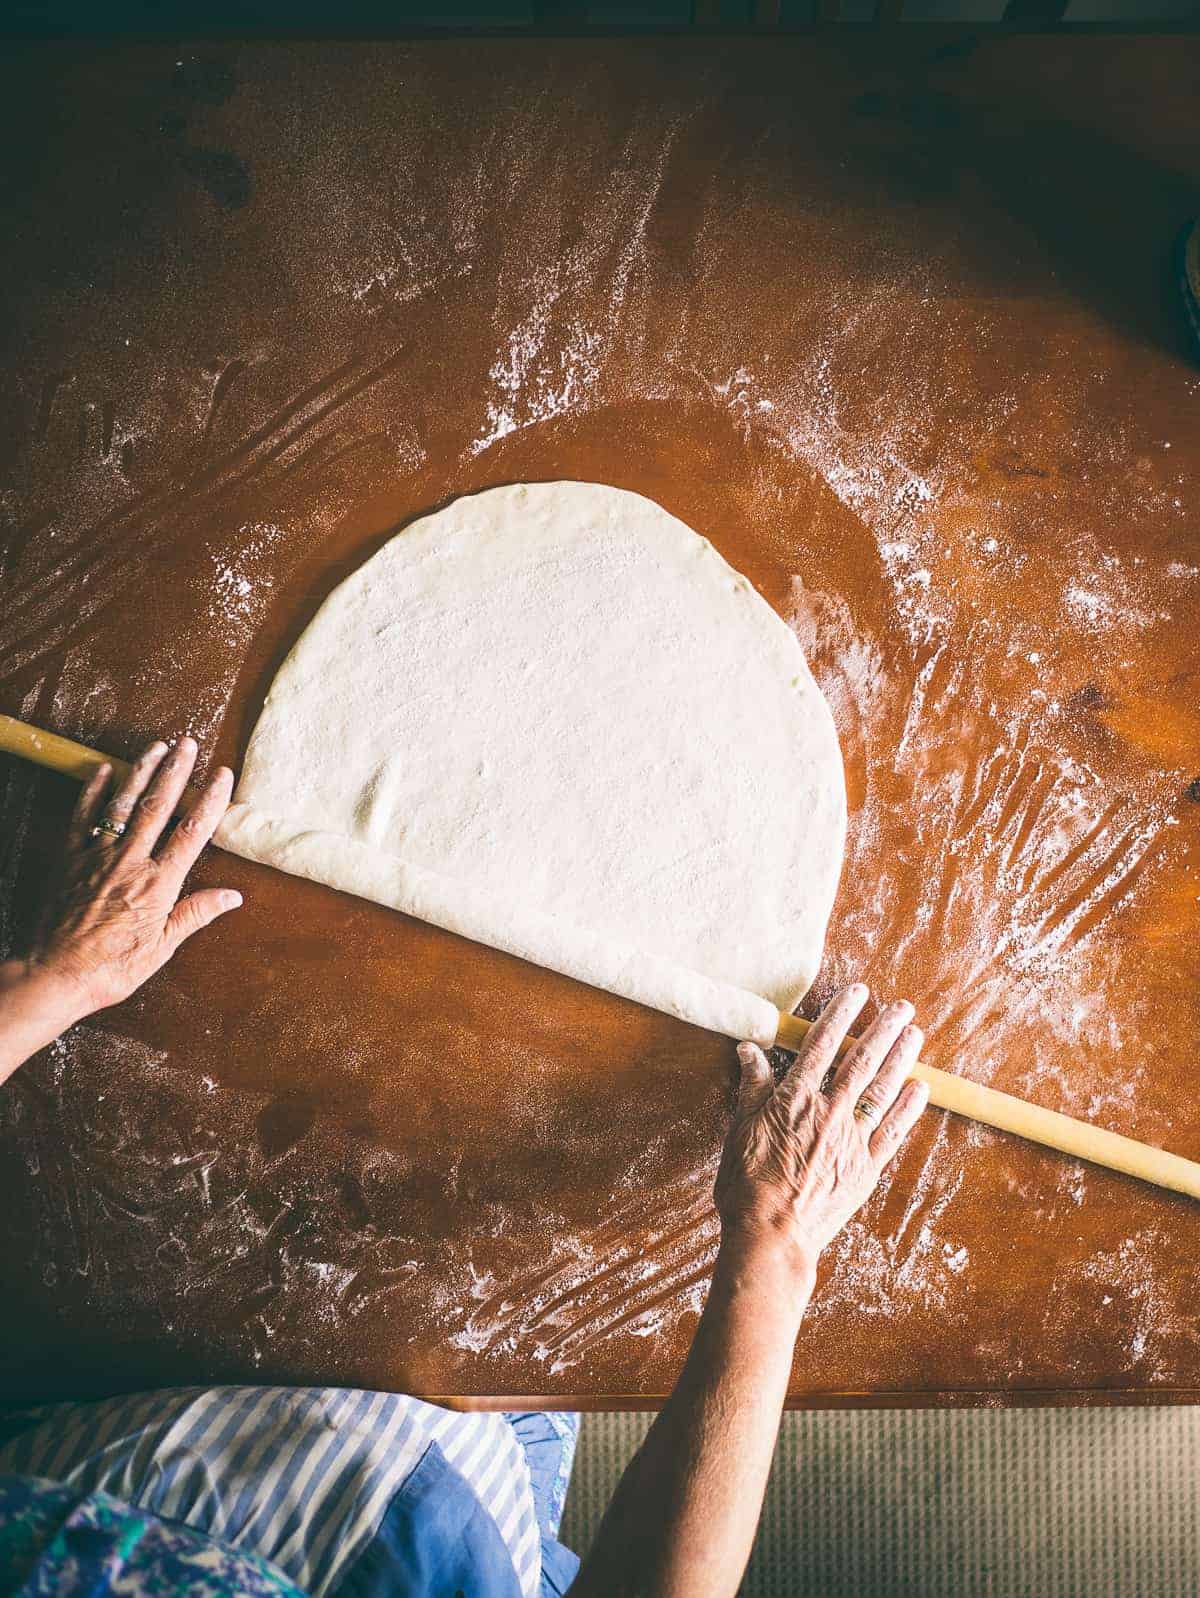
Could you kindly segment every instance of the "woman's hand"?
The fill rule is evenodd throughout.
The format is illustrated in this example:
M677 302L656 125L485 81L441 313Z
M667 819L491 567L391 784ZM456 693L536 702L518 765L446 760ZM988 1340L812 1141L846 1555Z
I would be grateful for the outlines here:
M919 1054L924 1034L911 1023L913 1008L906 1001L887 1006L834 1068L837 1051L867 999L866 987L857 983L838 994L825 1008L785 1076L776 1084L763 1050L748 1042L738 1047L742 1070L737 1104L716 1181L716 1198L724 1240L740 1248L779 1244L804 1276L811 1278L818 1254L863 1204L923 1110L928 1097L926 1086L907 1077Z
M80 1014L121 1002L167 961L185 939L242 902L239 894L230 890L201 889L179 900L184 878L214 832L229 803L233 778L228 768L219 768L157 854L153 854L181 799L196 761L196 741L184 736L171 748L156 740L142 754L109 799L111 766L100 767L80 795L68 834L61 893L24 968L29 975L43 977L77 997ZM100 820L124 831L120 837L91 831Z
M868 992L859 985L837 996L808 1034L792 1068L777 1086L762 1050L744 1043L739 1099L717 1178L716 1195L723 1233L710 1290L680 1379L625 1474L571 1593L586 1594L735 1594L750 1552L791 1371L794 1343L812 1285L816 1255L867 1197L925 1105L925 1087L905 1080L922 1041L907 1004L892 1006L851 1047L824 1095L821 1086ZM854 1116L861 1101L879 1112L875 1121Z

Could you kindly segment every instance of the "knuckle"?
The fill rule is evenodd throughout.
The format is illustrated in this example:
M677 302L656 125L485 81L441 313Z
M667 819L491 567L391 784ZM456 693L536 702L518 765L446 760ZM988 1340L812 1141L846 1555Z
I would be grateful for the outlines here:
M863 1042L856 1042L847 1049L842 1061L842 1068L848 1076L858 1075L871 1061L870 1051Z
M819 1082L812 1081L801 1084L786 1081L779 1084L773 1096L773 1101L791 1124L795 1123L813 1107L825 1101Z

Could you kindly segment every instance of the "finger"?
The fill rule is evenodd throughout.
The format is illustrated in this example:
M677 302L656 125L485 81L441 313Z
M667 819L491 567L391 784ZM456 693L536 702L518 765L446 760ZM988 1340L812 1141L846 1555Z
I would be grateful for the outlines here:
M824 1008L817 1020L807 1034L793 1064L782 1080L777 1091L789 1107L817 1090L836 1059L837 1052L868 997L868 989L864 984L856 983L839 992Z
M870 1152L881 1167L887 1164L897 1153L928 1104L928 1088L924 1082L913 1079L906 1083L880 1125L873 1134L869 1144Z
M104 819L117 823L127 824L137 802L147 787L167 752L167 744L161 740L155 740L135 760L123 782L119 784L115 793L103 811ZM106 842L105 835L101 835L95 842ZM114 837L107 841L116 842Z
M739 1120L745 1119L758 1111L770 1096L774 1086L774 1080L770 1065L762 1049L753 1042L740 1043L737 1051L741 1069L736 1111Z
M185 876L213 835L228 806L234 779L232 770L220 766L209 780L199 798L178 824L159 856L159 863L177 893Z
M106 762L98 766L84 786L75 805L68 828L66 844L68 852L80 852L87 844L91 831L101 811L112 773L112 765Z
M919 1055L925 1035L918 1026L906 1025L886 1055L873 1080L868 1081L856 1099L856 1105L865 1104L876 1113L871 1117L877 1125L895 1101Z
M886 1006L847 1051L835 1072L830 1094L831 1100L857 1099L867 1084L875 1075L887 1054L913 1016L913 1006L907 1001L898 1001Z
M185 789L195 762L197 747L194 738L182 736L159 765L144 793L136 803L125 837L126 848L135 854L149 855L172 816Z
M187 939L222 915L240 906L242 902L242 895L234 890L216 889L203 889L189 895L178 903L167 918L165 931L168 944L172 953Z
M68 826L63 856L53 877L50 890L44 895L41 908L36 918L32 939L33 947L40 950L44 946L59 911L59 896L63 886L84 869L82 863L86 858L91 839L91 830L101 813L113 768L109 762L102 762L93 772L79 794Z

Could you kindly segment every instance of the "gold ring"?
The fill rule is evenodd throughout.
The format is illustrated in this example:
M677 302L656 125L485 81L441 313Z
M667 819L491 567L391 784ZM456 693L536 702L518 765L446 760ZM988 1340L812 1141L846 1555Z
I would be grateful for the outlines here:
M126 823L104 818L91 829L91 837L96 838L106 835L118 839L126 832Z
M855 1105L854 1116L859 1119L873 1122L878 1119L880 1112L877 1106L863 1098Z

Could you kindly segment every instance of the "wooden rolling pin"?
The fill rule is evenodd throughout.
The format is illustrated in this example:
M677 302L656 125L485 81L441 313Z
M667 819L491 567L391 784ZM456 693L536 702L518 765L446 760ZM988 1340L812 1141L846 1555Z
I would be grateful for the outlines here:
M106 755L53 733L44 731L20 720L6 715L0 715L0 751L15 755L71 777L82 783L86 782L102 764L111 765L118 779L123 779L130 771L130 763L116 757Z
M963 1078L917 1062L911 1074L927 1084L933 1105L1085 1161L1105 1167L1195 1198L1200 1198L1200 1164ZM0 714L0 752L9 752L84 782L106 760L120 776L128 770L128 763ZM812 1022L780 1011L776 1043L792 1051L799 1048ZM847 1038L841 1053L855 1040Z
M1077 1158L1195 1198L1200 1198L1200 1163L1196 1162L936 1068L917 1061L910 1074L928 1085L930 1104ZM781 1013L776 1044L790 1050L798 1049L812 1023L802 1017ZM854 1040L849 1037L838 1052L840 1057Z

